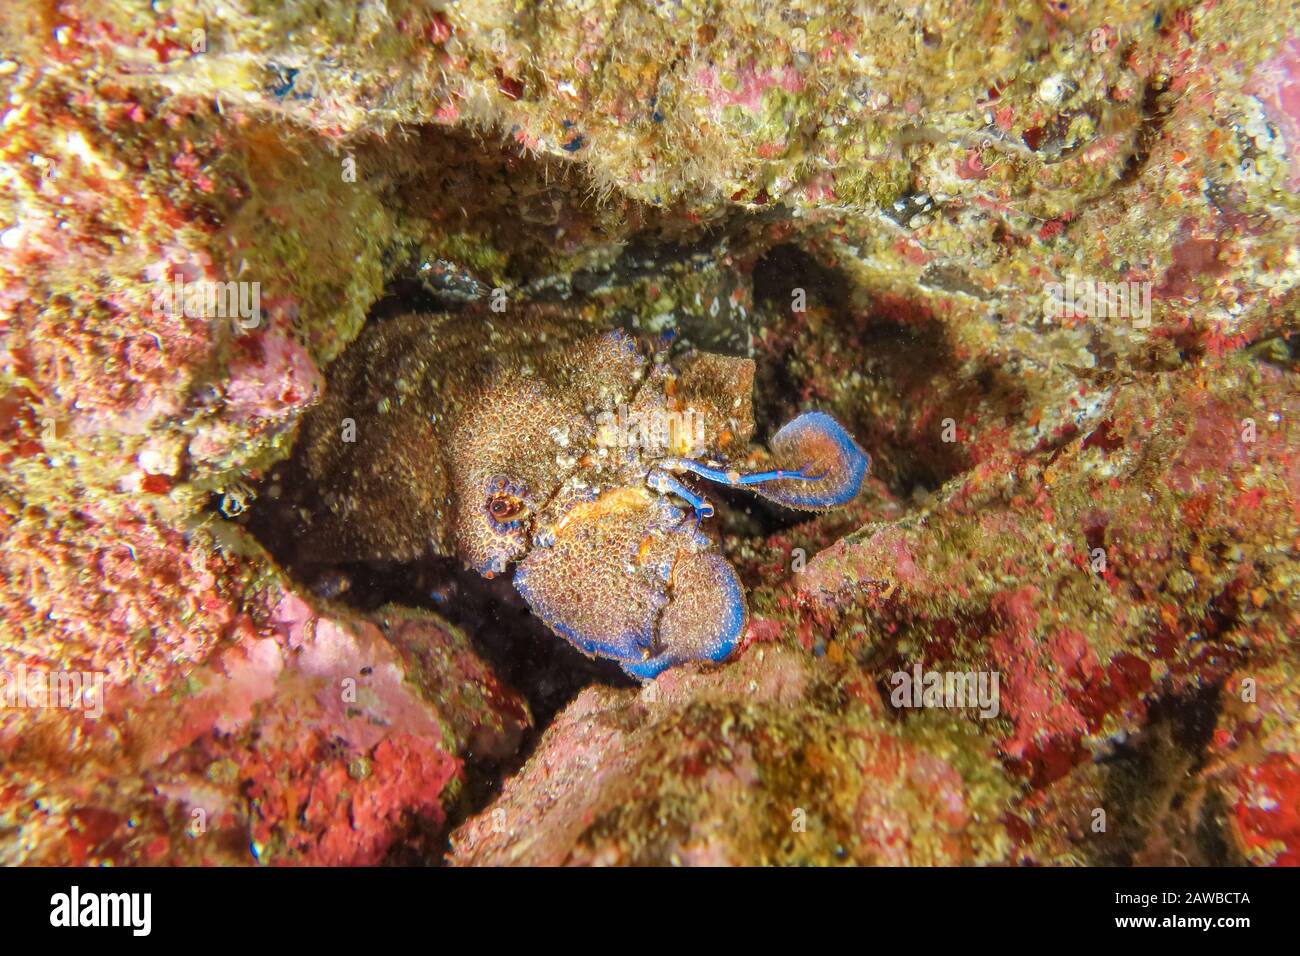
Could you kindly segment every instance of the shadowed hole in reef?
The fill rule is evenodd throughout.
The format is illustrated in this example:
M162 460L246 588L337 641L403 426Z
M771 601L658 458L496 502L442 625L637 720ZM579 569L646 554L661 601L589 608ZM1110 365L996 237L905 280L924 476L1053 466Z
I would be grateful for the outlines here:
M1127 740L1101 761L1107 772L1103 807L1127 807L1126 813L1104 818L1104 830L1090 829L1085 847L1091 864L1112 866L1151 865L1185 865L1210 866L1243 865L1244 861L1233 854L1231 840L1226 836L1227 814L1221 799L1212 791L1207 792L1198 782L1222 704L1222 686L1212 685L1157 698L1150 707L1148 722L1137 735Z
M854 287L842 273L825 265L797 245L785 244L770 249L754 268L754 301L775 344L756 356L755 413L760 435L767 437L806 407L817 407L835 414L872 456L872 473L904 501L935 490L970 468L969 448L959 439L975 408L982 405L997 417L1008 421L1020 413L1021 391L1007 374L995 367L967 367L954 353L944 324L923 301ZM792 306L794 290L804 290L807 311L797 313Z
M375 160L395 184L386 200L412 222L430 222L429 242L392 254L404 260L384 263L391 281L367 319L379 323L406 312L457 311L468 301L484 298L491 282L502 281L522 298L574 297L619 315L638 313L639 282L663 275L668 285L717 257L718 249L748 241L755 216L735 212L698 228L678 214L616 199L610 205L570 199L587 191L564 181L576 168L513 155L509 148L427 127L399 147L385 144ZM452 559L429 559L400 564L346 561L322 553L302 554L303 521L299 509L323 509L318 492L308 488L292 459L273 467L259 486L253 508L238 517L307 591L368 613L390 605L433 611L464 632L499 679L526 698L534 718L533 729L516 754L504 758L469 752L462 796L450 813L447 830L485 806L504 779L524 761L556 714L587 685L637 686L614 663L584 657L532 615L507 575L488 581ZM809 286L812 300L847 315L852 292L840 273L822 269L794 246L769 251L755 275L757 298L773 307L778 300L774 283L792 277ZM818 374L814 350L806 365L787 368L770 355L754 355L759 367L756 389L757 439L764 441L802 409L795 400ZM862 427L887 416L850 394L839 403L811 402L837 414L901 486L915 481L931 487L961 468L946 460L908 465L901 450L882 457L877 437ZM809 520L810 515L780 508L746 493L709 486L704 489L734 517L715 523L745 538L762 539L775 530ZM575 265L556 253L559 235L589 247L623 243L620 254L579 268L566 282L551 283L551 272ZM906 341L892 352L882 345L876 358L885 391L908 377L889 363L923 366ZM400 861L421 862L441 857L440 834L415 832L401 851ZM942 329L936 322L919 347L929 352L942 346ZM859 332L848 322L828 325L826 334L853 336ZM687 334L703 337L719 331L702 318ZM802 349L797 328L786 339ZM736 284L745 283L748 270L739 270ZM626 310L614 304L626 290ZM274 489L296 490L279 498Z

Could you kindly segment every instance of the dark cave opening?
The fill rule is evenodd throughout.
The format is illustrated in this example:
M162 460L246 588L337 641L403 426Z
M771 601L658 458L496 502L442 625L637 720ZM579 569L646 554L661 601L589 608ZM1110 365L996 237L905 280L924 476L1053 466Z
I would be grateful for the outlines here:
M1129 808L1127 814L1112 814L1104 830L1091 833L1091 864L1108 866L1165 865L1178 861L1204 866L1240 866L1244 862L1232 852L1221 794L1198 783L1221 708L1223 687L1218 684L1168 693L1158 697L1151 704L1148 721L1138 734L1117 744L1113 752L1099 761L1107 770L1104 805Z
M1019 415L1021 398L1012 378L998 368L966 368L958 357L941 318L917 302L883 290L855 288L848 277L796 244L781 244L760 256L754 268L754 303L781 339L800 341L800 351L833 363L856 384L820 397L820 406L838 416L873 457L872 470L900 500L909 501L918 492L931 493L972 466L965 443L948 439L944 432L963 428L977 403L990 403L1007 420ZM790 359L789 351L757 355L755 411L760 436L766 436L803 409L816 371ZM808 311L819 310L827 321L807 322L791 308L793 291L803 290Z

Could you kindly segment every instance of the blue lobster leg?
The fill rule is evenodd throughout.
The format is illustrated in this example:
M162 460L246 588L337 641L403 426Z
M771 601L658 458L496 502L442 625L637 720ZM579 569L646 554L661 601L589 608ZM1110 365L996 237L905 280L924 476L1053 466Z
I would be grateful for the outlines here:
M712 517L715 512L714 506L704 497L698 494L667 472L660 468L653 468L647 476L647 485L653 490L662 494L675 494L690 504L694 512L697 527L702 519Z
M669 458L662 461L663 467L674 470L690 472L713 482L736 487L761 484L773 480L819 480L825 476L805 474L803 470L784 470L780 469L749 473L726 471L689 459Z
M770 443L772 459L784 467L747 473L710 466L691 459L671 458L660 463L664 469L689 472L711 481L735 487L749 487L757 493L787 507L814 510L834 507L848 503L858 494L870 463L869 457L834 418L822 412L810 412L798 416L780 429Z

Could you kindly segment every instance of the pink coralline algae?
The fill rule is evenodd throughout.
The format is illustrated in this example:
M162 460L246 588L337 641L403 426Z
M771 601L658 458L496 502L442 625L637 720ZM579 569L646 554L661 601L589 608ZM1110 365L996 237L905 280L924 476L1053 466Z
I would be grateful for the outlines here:
M291 591L260 613L261 628L248 619L234 621L222 649L158 695L110 676L106 720L128 739L130 753L144 771L138 785L115 796L67 790L76 778L48 767L39 788L45 809L24 812L23 826L33 832L76 826L74 819L91 812L102 822L92 839L49 846L28 861L78 863L111 860L166 845L165 855L179 862L250 863L378 864L415 826L436 834L463 774L461 753L472 744L482 754L510 752L528 720L525 706L501 690L461 641L434 622L404 612L371 620L323 616ZM43 734L24 743L10 742L10 756L41 767L54 743ZM82 759L109 773L98 734L84 740ZM128 814L145 820L128 828ZM53 733L56 720L37 724Z
M1246 90L1256 96L1264 105L1270 120L1275 123L1285 144L1285 151L1289 159L1291 175L1286 185L1293 190L1300 189L1300 38L1289 35L1276 54L1258 65L1247 83Z
M744 69L737 75L722 81L716 70L701 70L695 79L700 87L708 92L715 105L720 109L726 106L740 105L753 112L759 111L762 107L764 93L769 89L782 90L789 93L800 93L805 83L796 69L788 68L777 71L766 71L761 74L752 68Z
M230 415L238 422L252 419L286 417L314 403L321 383L320 374L307 351L282 329L270 327L265 332L240 338L237 356L229 363L230 379L226 387L226 406Z

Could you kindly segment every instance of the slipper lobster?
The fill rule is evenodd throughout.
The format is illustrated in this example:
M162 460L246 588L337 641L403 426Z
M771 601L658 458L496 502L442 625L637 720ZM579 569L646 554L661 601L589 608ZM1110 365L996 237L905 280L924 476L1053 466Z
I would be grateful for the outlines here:
M295 454L321 499L314 513L305 513L302 546L346 560L412 561L428 555L455 556L486 577L514 572L513 583L537 617L587 655L613 659L629 674L644 681L681 662L726 658L744 632L748 610L739 577L700 525L715 509L699 488L700 481L746 489L786 507L816 511L845 504L858 495L870 458L836 420L821 411L802 413L776 432L765 449L753 445L753 361L697 351L670 360L669 352L618 330L601 330L547 307L534 307L522 321L468 312L442 316L410 315L373 322L330 370L325 398L305 418Z

